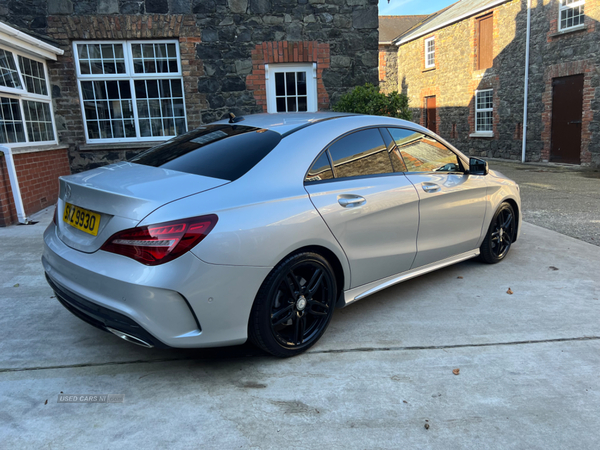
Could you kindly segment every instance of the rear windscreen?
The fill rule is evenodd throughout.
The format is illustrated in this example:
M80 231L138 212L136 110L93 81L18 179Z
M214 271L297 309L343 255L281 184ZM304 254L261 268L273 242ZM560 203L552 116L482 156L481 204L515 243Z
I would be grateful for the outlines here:
M273 131L258 128L239 125L224 125L203 126L150 149L134 157L130 162L145 165L164 168L177 171L233 181L241 177L251 169L269 153L281 141L281 135Z

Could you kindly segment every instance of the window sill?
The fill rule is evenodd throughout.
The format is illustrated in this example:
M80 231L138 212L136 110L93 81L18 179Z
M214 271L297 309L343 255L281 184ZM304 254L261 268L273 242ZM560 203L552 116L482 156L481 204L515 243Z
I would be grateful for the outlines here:
M436 70L436 66L432 66L434 67L424 68L422 71L422 73L428 72Z
M78 146L78 151L83 152L106 151L130 150L141 149L147 149L165 142L169 139L167 139L164 141L149 141L141 142L143 141L129 142L106 143L88 144L82 144Z
M580 32L582 31L586 31L588 27L584 24L576 27L574 27L560 31L558 31L549 35L550 38L558 37L572 33Z
M469 137L474 138L492 138L494 137L494 133L492 132L477 132L470 134Z

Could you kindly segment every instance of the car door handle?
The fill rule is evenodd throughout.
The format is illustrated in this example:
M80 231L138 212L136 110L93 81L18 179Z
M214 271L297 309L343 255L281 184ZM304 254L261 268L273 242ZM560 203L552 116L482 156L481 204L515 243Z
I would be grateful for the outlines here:
M422 183L422 185L421 185L423 190L428 193L432 193L440 191L440 186L434 183Z
M365 204L366 200L364 197L356 195L343 195L338 197L338 203L343 207L347 208L351 208L361 206Z

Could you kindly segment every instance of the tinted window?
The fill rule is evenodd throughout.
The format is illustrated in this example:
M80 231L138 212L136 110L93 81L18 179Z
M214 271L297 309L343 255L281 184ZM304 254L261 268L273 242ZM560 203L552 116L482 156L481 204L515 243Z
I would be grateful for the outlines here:
M333 162L336 178L361 176L379 174L392 173L393 170L387 148L378 129L367 129L349 135L337 141L328 148Z
M394 171L399 173L406 172L406 167L398 150L397 150L395 142L391 136L387 129L382 128L380 130L383 138L386 144L392 163Z
M457 155L444 145L432 138L421 133L409 130L396 128L390 128L389 130L395 142L405 164L408 172L432 172L436 171L449 172L461 172L461 167Z
M313 165L308 173L305 181L310 182L325 180L333 178L333 174L329 159L328 158L327 152L321 153L321 155Z
M232 181L244 175L269 153L281 141L281 135L273 131L252 127L236 125L208 125L184 134L146 151L130 160L130 162Z

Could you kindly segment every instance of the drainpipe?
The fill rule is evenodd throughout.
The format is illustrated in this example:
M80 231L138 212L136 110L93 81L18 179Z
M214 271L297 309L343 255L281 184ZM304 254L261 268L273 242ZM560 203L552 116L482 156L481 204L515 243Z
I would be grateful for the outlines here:
M530 48L531 17L531 0L527 0L527 19L526 42L525 67L524 96L523 128L522 149L522 163L525 163L526 159L526 150L527 130L528 108L528 88L529 70Z
M18 221L22 224L28 224L29 222L26 217L23 204L19 185L16 171L14 163L13 156L10 148L4 146L0 146L0 150L4 153L5 157L6 165L12 190L14 199L15 205L17 212Z

